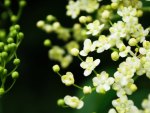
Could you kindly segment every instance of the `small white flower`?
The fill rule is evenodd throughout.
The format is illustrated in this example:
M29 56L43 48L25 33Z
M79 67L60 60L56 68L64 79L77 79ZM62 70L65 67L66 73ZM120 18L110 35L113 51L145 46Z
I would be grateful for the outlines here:
M90 51L92 51L92 43L90 39L86 39L84 42L84 45L83 50L80 51L80 55L83 56L87 56Z
M148 99L144 99L142 103L142 107L145 109L143 110L147 112L144 113L149 113L150 111L150 93L148 96Z
M97 66L99 65L100 61L100 59L95 59L97 60L93 61L93 57L88 57L87 56L86 61L82 62L80 65L84 70L85 68L84 75L85 76L87 76L91 74L92 72L96 67Z
M80 2L78 1L74 2L73 0L70 0L69 3L66 8L67 8L67 15L72 17L74 19L79 15L80 11Z
M81 109L83 107L84 103L84 102L77 97L76 96L72 96L72 97L68 95L64 97L64 100L65 104L72 108Z
M96 88L96 92L99 93L104 93L109 90L110 90L110 86L114 83L114 78L108 76L110 75L104 71L102 72L99 74L98 73L96 78L95 76L93 79L93 84Z
M125 50L120 52L119 53L120 56L122 57L126 57L131 50L131 47L129 46L127 46Z
M100 25L100 24L99 20L95 20L93 23L89 23L87 26L87 29L90 31L87 31L87 34L93 34L91 35L95 36L100 33L104 26L104 24Z
M117 11L118 15L122 16L123 17L132 16L136 16L137 12L135 8L133 8L130 6L128 7L124 7L121 9L120 9Z
M116 108L117 113L140 113L139 109L135 106L132 100L128 100L127 96L123 96L117 99L112 101L112 105Z
M71 72L67 72L66 75L61 76L62 83L63 83L67 86L69 86L73 84L74 84L74 78L72 73Z
M93 51L92 49L93 52L96 48L97 49L97 53L101 53L105 50L108 50L111 46L111 45L107 37L103 35L99 37L99 39L93 42L92 47Z
M83 88L83 92L84 94L88 94L92 93L92 88L89 86L84 86Z
M89 13L91 13L95 11L97 8L98 10L99 4L97 0L79 0L80 2L80 6L81 10L85 11Z

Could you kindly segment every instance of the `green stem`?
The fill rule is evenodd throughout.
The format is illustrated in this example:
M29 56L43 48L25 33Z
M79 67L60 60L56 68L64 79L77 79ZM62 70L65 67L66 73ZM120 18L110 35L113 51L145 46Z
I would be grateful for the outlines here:
M73 86L82 90L83 90L83 88L75 84L73 84Z
M14 85L16 81L16 78L11 85L5 92L6 93L10 91Z
M61 77L62 76L58 71L57 74Z
M145 12L150 12L150 7L144 7L141 9Z
M84 62L80 56L78 55L77 57L83 62Z

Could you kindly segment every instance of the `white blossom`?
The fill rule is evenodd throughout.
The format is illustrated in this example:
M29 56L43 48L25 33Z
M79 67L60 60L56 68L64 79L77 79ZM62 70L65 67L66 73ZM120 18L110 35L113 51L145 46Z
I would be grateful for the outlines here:
M109 74L104 71L102 72L99 74L98 73L96 78L95 76L93 79L93 84L96 88L96 92L99 93L104 93L109 90L110 90L110 86L114 83L114 78L113 77L109 77Z
M87 31L87 34L93 34L91 35L95 36L100 33L104 26L104 24L101 24L101 26L99 20L95 20L93 23L89 23L87 26L87 29L90 31Z
M86 76L90 75L95 68L99 65L100 61L100 59L97 59L93 61L93 57L88 57L87 56L86 61L81 62L80 66L84 69L85 69L84 74L84 76Z
M83 107L84 103L84 102L77 97L75 96L70 96L68 95L64 97L64 100L65 104L72 108L81 109Z
M61 76L62 83L63 83L67 86L73 85L74 83L74 77L72 73L71 72L67 72L66 75Z

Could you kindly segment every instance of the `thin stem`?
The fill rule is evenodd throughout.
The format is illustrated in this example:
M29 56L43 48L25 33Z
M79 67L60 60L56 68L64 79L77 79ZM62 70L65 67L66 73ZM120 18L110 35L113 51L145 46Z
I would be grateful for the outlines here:
M6 93L10 91L14 85L16 81L16 78L11 85L5 92Z
M77 57L83 62L84 62L82 58L78 55Z
M16 65L14 69L9 73L6 75L9 76L18 68L18 65Z
M73 86L82 90L83 90L83 88L75 84L73 84Z
M57 74L61 77L62 76L58 71Z
M95 74L96 76L97 74L97 73L94 69L93 71Z

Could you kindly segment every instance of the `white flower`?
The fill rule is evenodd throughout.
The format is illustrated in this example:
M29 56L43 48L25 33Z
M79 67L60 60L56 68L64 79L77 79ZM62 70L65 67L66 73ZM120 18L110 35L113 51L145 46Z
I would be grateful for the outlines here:
M140 112L136 106L134 104L132 100L128 100L127 96L123 96L117 99L112 101L112 105L116 108L117 113L140 113ZM116 112L111 112L114 113Z
M148 99L144 99L142 103L142 107L143 107L145 112L143 113L149 113L150 111L150 93L148 96Z
M119 52L119 55L122 57L126 57L131 50L131 47L129 46L127 46L124 51Z
M72 97L68 95L64 97L64 100L65 104L72 108L81 109L82 108L84 104L83 101L78 98L79 97L73 96Z
M87 26L87 29L90 31L87 31L87 34L93 34L91 35L95 36L100 33L100 32L104 26L104 24L100 25L100 24L99 20L95 20L93 23L89 23Z
M126 30L125 23L121 21L117 21L119 22L113 24L112 27L109 28L110 34L111 32L110 39L113 40L111 39L116 40L116 43L119 39L120 41L120 38L123 38L127 35Z
M98 0L79 0L80 4L80 6L81 10L85 11L89 13L91 13L95 11L97 8L98 10L99 4L97 1Z
M72 73L71 72L67 72L66 75L61 76L62 83L63 83L67 86L69 86L73 84L74 84L74 77Z
M67 8L67 15L72 17L74 19L79 15L80 11L80 2L78 1L74 2L73 0L70 0L69 3L66 8Z
M97 66L99 65L100 61L100 59L95 59L97 60L93 61L93 57L88 57L87 56L86 61L82 62L80 65L84 70L85 68L84 75L85 76L87 76L91 74L92 72L96 67Z
M88 94L92 93L92 88L89 86L84 86L83 88L83 92L84 94Z
M135 8L133 8L130 6L128 7L124 7L121 9L120 9L117 11L118 15L122 16L123 17L132 16L136 16L137 12Z
M97 49L97 53L101 53L105 50L108 50L111 46L111 45L107 37L103 35L101 35L98 40L94 41L92 45L92 49L94 50Z
M58 46L53 46L52 49L49 50L48 55L50 59L58 61L62 60L63 56L65 53L64 49L63 49Z
M80 55L83 56L87 56L90 51L92 51L92 43L90 39L86 39L84 42L84 45L83 50L80 51Z
M99 93L104 93L109 90L110 90L110 86L114 83L114 78L108 76L110 75L104 71L102 72L99 74L98 73L96 78L95 76L93 79L93 84L96 88L96 92Z

